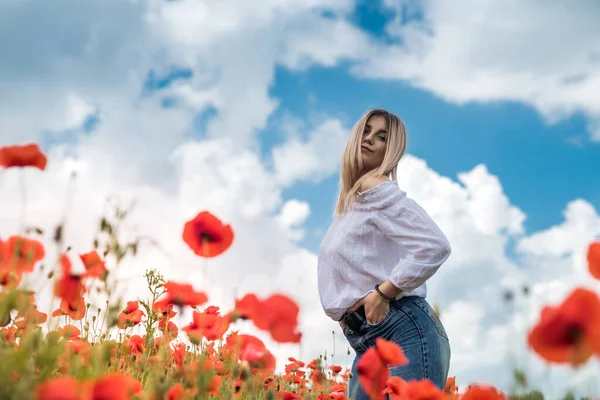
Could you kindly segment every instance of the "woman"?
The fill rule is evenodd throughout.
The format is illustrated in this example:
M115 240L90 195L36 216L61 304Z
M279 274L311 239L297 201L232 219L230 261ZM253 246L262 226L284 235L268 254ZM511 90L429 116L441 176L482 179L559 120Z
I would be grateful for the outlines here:
M409 361L406 365L390 368L390 376L398 376L406 380L428 378L442 390L447 378L451 353L447 334L441 322L426 300L426 282L449 257L450 247L447 238L425 211L399 188L396 176L397 166L406 149L406 131L404 125L397 116L384 110L376 109L366 113L353 127L341 161L340 191L334 219L321 244L318 261L318 284L321 302L325 312L329 317L339 322L348 341L356 353L349 385L349 396L354 399L368 399L358 381L356 366L362 354L380 337L398 343Z

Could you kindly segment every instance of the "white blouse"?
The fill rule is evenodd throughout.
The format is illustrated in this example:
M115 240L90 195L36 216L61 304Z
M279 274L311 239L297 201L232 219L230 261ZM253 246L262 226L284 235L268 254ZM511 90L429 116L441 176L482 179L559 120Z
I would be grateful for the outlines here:
M338 321L347 309L374 289L375 285L389 280L402 291L397 298L409 295L425 297L427 291L425 283L448 258L451 252L450 245L445 235L424 210L413 200L407 197L395 181L387 181L363 192L358 192L356 201L350 210L334 220L325 235L319 250L318 263L318 286L321 303L326 314L334 320Z

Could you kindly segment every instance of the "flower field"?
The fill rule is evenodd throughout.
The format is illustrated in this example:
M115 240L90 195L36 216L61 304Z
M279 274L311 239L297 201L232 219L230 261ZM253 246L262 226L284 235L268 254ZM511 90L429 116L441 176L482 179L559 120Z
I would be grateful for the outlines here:
M276 373L276 359L262 341L254 336L240 333L235 326L238 321L250 321L278 343L298 343L303 339L298 327L299 306L290 298L279 292L263 299L249 292L236 300L234 309L222 310L199 289L188 283L167 281L155 270L146 271L148 298L128 299L123 304L112 296L108 277L124 257L136 257L138 243L120 243L114 234L115 224L103 218L99 225L106 238L102 243L95 241L86 253L76 254L64 248L61 227L54 232L42 232L39 228L23 227L23 231L0 240L0 398L27 399L92 399L96 400L141 399L346 399L349 373L345 366L327 364L327 359L300 360L290 357L283 373ZM600 354L600 298L596 292L577 287L559 304L545 307L526 338L530 349L549 363L579 367ZM388 376L387 367L409 362L399 346L380 338L376 346L369 349L358 364L359 382L373 399L436 400L485 400L510 398L498 389L485 385L456 383L461 377L450 377L443 392L427 381L406 381ZM209 211L200 211L192 220L182 222L181 238L196 256L206 259L217 257L227 251L235 239L235 227L225 224ZM12 173L21 168L37 168L43 174L48 159L36 144L0 147L0 167L3 173ZM37 292L26 285L24 278L41 264L45 265L47 285L51 285L53 296L49 312L38 304ZM600 241L588 246L587 261L591 279L600 279ZM108 300L105 307L94 308L86 301L92 290L102 291ZM41 241L48 234L59 250L57 260L51 260ZM188 325L178 326L171 319L189 308L194 311ZM84 272L75 272L74 261L85 267ZM532 393L518 398L542 398L540 393Z

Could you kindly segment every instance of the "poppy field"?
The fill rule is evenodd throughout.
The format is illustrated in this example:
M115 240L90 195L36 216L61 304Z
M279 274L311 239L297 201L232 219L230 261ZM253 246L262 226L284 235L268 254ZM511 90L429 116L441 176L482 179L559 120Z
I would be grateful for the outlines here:
M137 256L138 242L124 243L114 239L112 222L102 218L99 229L108 237L105 243L93 242L87 253L77 254L64 247L61 225L52 233L29 227L0 239L0 398L74 400L169 399L347 399L348 366L330 365L325 357L302 361L290 356L284 366L277 366L275 357L260 338L239 332L236 322L248 321L279 343L300 343L303 338L298 326L298 316L302 311L292 299L279 292L263 298L248 292L236 299L234 309L222 310L201 290L188 283L167 281L155 270L146 271L148 298L127 300L123 303L113 297L107 278L123 258ZM600 296L587 288L576 288L559 304L545 306L528 333L527 342L532 352L550 364L580 367L594 357L600 357ZM364 354L358 365L359 382L372 399L413 400L486 400L516 398L542 398L540 393L517 397L509 395L489 385L461 382L459 377L450 377L443 391L427 380L409 382L388 375L388 367L408 363L400 346L379 338L377 343ZM181 239L198 258L218 257L229 249L235 239L235 229L207 210L200 210L193 218L181 223ZM36 144L0 147L0 173L15 173L22 168L46 169L47 157ZM26 284L25 278L41 265L45 265L44 276L52 291L51 312L43 312L48 306L41 307L37 292ZM587 257L590 279L600 279L600 241L589 243ZM86 301L92 290L101 290L107 297L106 305L96 309ZM49 252L42 243L47 234L60 250L56 260L48 259ZM178 326L171 319L184 311L194 310L188 325ZM84 272L74 271L74 261L83 265ZM276 367L284 367L285 373L276 373Z

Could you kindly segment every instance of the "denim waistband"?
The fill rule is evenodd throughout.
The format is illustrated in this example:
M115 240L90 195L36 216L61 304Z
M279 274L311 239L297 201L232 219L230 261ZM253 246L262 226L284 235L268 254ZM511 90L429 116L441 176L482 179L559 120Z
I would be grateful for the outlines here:
M415 298L421 298L423 297L412 295L408 295L410 296L404 296L397 298L390 302L390 305L394 304L398 304ZM345 319L349 316L353 314L357 314L357 313L360 308L356 310L351 312L347 311L343 314L337 322L344 322ZM364 319L359 315L358 314L359 318Z

